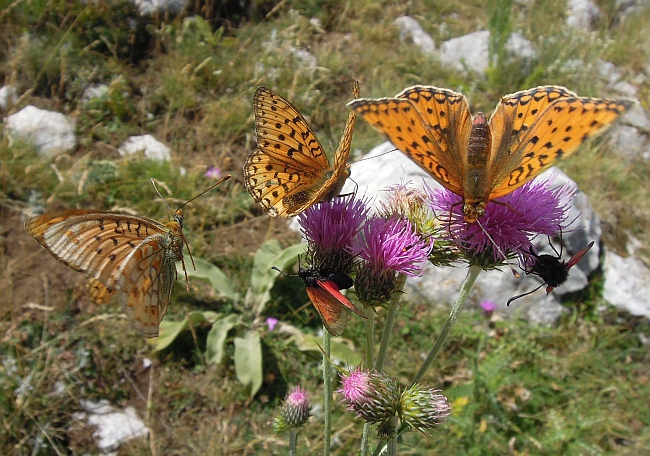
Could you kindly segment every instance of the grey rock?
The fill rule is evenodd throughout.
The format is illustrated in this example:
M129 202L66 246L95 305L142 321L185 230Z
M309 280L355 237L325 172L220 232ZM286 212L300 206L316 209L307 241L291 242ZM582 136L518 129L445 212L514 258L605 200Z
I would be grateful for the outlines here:
M439 57L442 62L455 68L460 71L468 69L479 73L483 73L488 69L489 63L489 55L488 44L490 33L489 31L478 31L473 33L449 40L441 44L440 48ZM513 33L506 44L506 48L509 53L514 56L529 59L533 57L536 53L531 43L519 34Z
M631 109L622 116L621 122L627 125L646 131L650 131L650 120L646 112L643 108L640 103L634 103Z
M76 149L75 122L64 115L57 112L40 109L33 106L27 106L20 111L5 118L10 140L21 139L33 142L37 148L40 156L50 158Z
M147 16L162 15L166 13L177 14L184 10L188 3L188 0L133 0L133 2L136 6L141 16Z
M99 450L105 453L117 450L121 444L135 438L143 438L148 435L149 430L144 423L138 416L134 408L130 406L122 411L116 409L105 400L99 402L95 402L82 400L81 404L87 413L75 413L74 418L78 421L85 421L88 425L96 428L93 435L97 440L96 444Z
M624 258L609 250L605 253L604 270L605 281L604 286L604 299L614 306L628 311L634 315L650 318L650 270L638 259L631 256Z
M638 128L629 125L617 124L610 129L609 135L611 139L611 148L613 152L627 159L633 159L643 154L643 152L647 150L648 144L648 140L646 136L639 132Z
M121 156L133 155L139 152L143 152L146 158L161 161L169 161L171 158L171 149L150 135L143 135L141 136L133 136L129 138L119 147L118 151Z
M82 96L82 105L90 101L90 100L104 97L108 94L109 90L108 86L104 84L93 84L85 90Z
M7 85L0 88L0 110L6 111L13 107L18 101L18 92L17 88L11 85Z
M566 22L568 26L588 31L594 30L593 29L600 17L600 11L596 5L590 0L569 0L567 4L568 14Z
M394 20L394 24L400 28L400 42L411 42L421 50L424 54L433 54L435 51L435 43L429 34L424 31L416 20L408 16L403 16Z

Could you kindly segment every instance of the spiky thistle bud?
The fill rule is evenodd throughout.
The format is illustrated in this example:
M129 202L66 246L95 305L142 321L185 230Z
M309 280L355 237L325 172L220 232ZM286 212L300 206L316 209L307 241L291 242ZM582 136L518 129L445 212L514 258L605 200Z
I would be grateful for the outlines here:
M439 390L416 384L411 387L402 393L400 401L400 417L403 422L422 433L427 434L439 424L445 421L450 414L451 408L447 399Z
M272 425L274 431L278 434L282 434L293 428L298 428L302 426L308 421L310 414L310 408L309 399L307 391L299 386L297 386L291 389L285 400L280 407L279 415L275 418Z
M385 374L374 370L364 370L357 368L342 377L342 388L337 391L342 393L344 398L342 402L347 405L347 409L354 412L357 416L369 423L384 422L397 414L401 390L396 381Z

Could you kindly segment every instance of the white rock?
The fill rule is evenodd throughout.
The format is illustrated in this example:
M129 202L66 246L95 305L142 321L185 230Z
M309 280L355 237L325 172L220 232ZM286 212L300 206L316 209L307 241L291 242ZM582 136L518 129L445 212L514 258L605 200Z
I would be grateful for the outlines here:
M435 51L435 43L429 34L424 31L416 20L408 16L403 16L394 20L394 24L400 28L400 42L406 42L410 41L415 45L425 54L433 54Z
M439 57L442 62L455 68L460 71L464 71L466 68L476 72L482 73L486 71L489 65L489 50L488 52L489 31L479 31L459 37L451 39L441 44L440 49ZM519 34L513 33L506 44L506 48L508 52L515 56L523 58L530 58L534 56L535 52L531 43Z
M134 438L139 438L146 437L149 431L143 421L139 419L133 407L128 407L122 412L115 410L105 399L97 403L89 401L82 400L81 405L87 412L86 416L79 415L75 416L80 419L85 419L89 424L97 428L93 435L98 439L97 446L101 451L114 451L123 443Z
M5 119L10 139L15 139L19 138L33 142L37 148L40 155L49 158L74 150L76 146L75 125L74 121L69 119L61 113L39 109L33 106L27 106L20 111L9 116Z
M629 111L625 113L621 119L622 123L635 127L642 130L650 131L650 120L646 112L643 108L640 103L634 103L632 107Z
M599 60L597 63L598 72L601 77L606 81L609 86L613 86L622 78L622 73L613 63L605 61Z
M177 14L184 10L188 3L188 0L132 0L138 9L141 16L151 16L156 14L163 15L167 13Z
M16 104L18 100L18 91L16 87L9 85L7 85L0 88L0 110L6 111Z
M628 125L618 124L613 126L608 134L611 139L611 143L610 144L613 152L628 159L633 159L641 155L647 148L648 144L648 140L645 135L641 134L637 128Z
M627 310L634 315L650 318L650 271L641 261L634 257L624 258L608 250L605 255L604 270L605 280L603 298L616 307Z
M590 0L569 0L567 4L568 14L566 22L568 26L588 31L591 31L600 17L600 11L596 5Z
M638 89L633 85L625 81L618 81L612 88L616 91L628 97L634 97L638 94Z
M100 98L104 97L109 91L109 87L104 84L94 84L87 88L82 96L82 102L84 104L93 99Z
M144 156L147 158L162 161L169 161L171 158L171 151L169 147L158 141L152 135L145 135L141 136L133 136L129 138L119 147L118 152L123 156L135 154L139 152L144 152Z

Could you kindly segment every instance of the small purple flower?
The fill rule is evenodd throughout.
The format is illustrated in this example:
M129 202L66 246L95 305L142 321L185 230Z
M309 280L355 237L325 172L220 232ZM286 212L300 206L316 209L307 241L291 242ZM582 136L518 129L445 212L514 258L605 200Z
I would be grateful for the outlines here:
M266 319L266 323L269 331L273 331L276 327L279 322L279 320L275 318L271 317L270 317Z
M447 190L428 190L432 208L443 224L440 236L455 243L463 250L470 261L476 260L483 265L487 264L492 266L504 260L504 256L529 252L534 238L539 234L551 236L557 234L560 230L565 231L573 220L567 222L568 216L569 202L575 196L576 186L571 184L550 188L556 176L552 175L548 181L534 180L495 201L487 202L485 214L475 223L470 224L464 221L462 197Z
M209 178L212 178L217 179L221 178L221 172L220 168L216 167L210 166L204 175Z
M483 309L485 317L486 316L487 317L491 316L494 311L498 307L496 303L492 301L489 300L485 300L480 303L480 307Z

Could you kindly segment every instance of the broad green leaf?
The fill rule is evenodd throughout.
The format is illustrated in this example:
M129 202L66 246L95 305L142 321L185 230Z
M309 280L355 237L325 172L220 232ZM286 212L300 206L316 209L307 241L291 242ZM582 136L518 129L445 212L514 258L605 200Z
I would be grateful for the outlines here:
M213 325L207 336L206 345L206 362L209 364L219 364L223 361L225 341L229 332L238 322L238 315L231 314L216 321Z
M191 267L192 263L189 255L184 255L184 261L187 268L187 273L189 277L207 280L215 291L218 297L222 297L237 303L239 298L238 294L231 285L232 282L218 267L207 261L199 258L195 258L196 271ZM182 269L181 263L177 263L177 268L179 279L184 276Z
M235 346L234 357L236 376L243 385L250 388L250 398L252 399L261 387L263 378L262 365L262 350L260 336L256 331L247 331L244 338L236 337L234 341Z
M279 273L271 268L274 266L282 270L286 269L297 262L298 255L304 253L307 245L303 243L290 246L283 250L281 249L278 241L274 239L266 242L260 246L256 253L253 268L251 279L251 287L254 298L255 312L255 317L262 314L270 298L270 291L274 284L275 280L279 277Z
M351 341L340 337L332 337L330 346L331 350L331 359L334 361L340 361L350 365L359 365L362 361L362 357ZM299 331L288 340L295 343L297 347L300 351L313 351L322 354L321 348L322 346L322 337L320 340L312 334L306 334Z
M218 318L220 314L213 311L193 311L188 313L184 319L180 321L174 321L164 320L160 323L159 332L159 337L150 340L154 345L154 352L163 350L173 343L173 342L181 333L189 328L190 321L195 327L204 323L213 324Z

